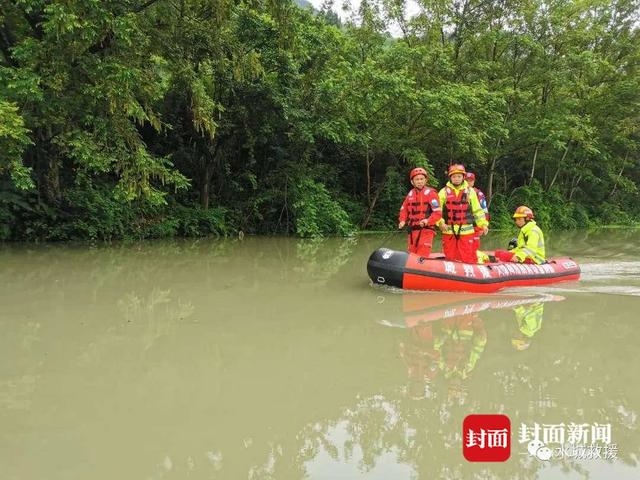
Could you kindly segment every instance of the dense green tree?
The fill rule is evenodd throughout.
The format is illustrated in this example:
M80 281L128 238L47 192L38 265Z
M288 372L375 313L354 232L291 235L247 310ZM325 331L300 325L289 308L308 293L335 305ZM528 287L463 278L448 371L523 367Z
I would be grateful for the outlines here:
M304 237L348 233L355 228L393 228L410 166L422 165L431 172L433 186L444 181L447 164L460 161L476 172L491 202L495 227L518 202L529 201L558 227L575 227L593 222L630 223L640 216L638 185L640 181L640 99L638 1L504 0L499 2L420 0L418 14L408 18L404 0L367 0L338 20L328 0L319 12L292 2L269 0L207 0L50 3L40 0L0 1L0 239L54 239L226 234L239 230L256 233L295 233Z

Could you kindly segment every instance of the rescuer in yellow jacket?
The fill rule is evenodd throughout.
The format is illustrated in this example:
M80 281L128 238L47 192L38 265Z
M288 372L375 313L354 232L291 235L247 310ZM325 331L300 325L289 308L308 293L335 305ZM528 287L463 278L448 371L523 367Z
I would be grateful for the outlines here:
M534 264L541 264L546 263L546 257L543 231L536 224L533 211L528 206L519 206L513 215L516 226L520 229L516 247L507 251L503 250L495 250L495 257L501 261Z
M442 247L446 260L475 264L478 263L477 251L480 243L473 240L478 226L478 234L488 234L488 222L475 190L469 186L465 179L465 166L458 164L449 166L448 173L450 180L439 192L439 197L442 210L442 218L437 224L442 233Z

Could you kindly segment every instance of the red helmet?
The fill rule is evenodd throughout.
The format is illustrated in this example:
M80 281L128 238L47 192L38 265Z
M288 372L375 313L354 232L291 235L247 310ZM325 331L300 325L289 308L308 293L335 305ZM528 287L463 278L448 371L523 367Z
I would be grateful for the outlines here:
M426 170L425 169L420 167L416 167L410 171L410 180L411 180L417 175L424 175L428 180L428 175Z
M472 172L467 172L465 176L466 180L476 181L475 180L476 178L474 173Z
M448 175L449 177L457 173L464 175L466 174L465 168L463 165L459 164L452 164L454 165L450 165L448 171Z
M534 218L534 214L532 210L528 207L523 205L524 206L519 206L515 211L513 215L513 218L524 218L528 220L530 220Z

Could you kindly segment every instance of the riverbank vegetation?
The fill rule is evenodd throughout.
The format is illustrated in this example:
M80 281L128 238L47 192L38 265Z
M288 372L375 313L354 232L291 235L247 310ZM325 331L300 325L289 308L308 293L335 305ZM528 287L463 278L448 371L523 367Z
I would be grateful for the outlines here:
M640 35L638 29L639 0L589 1L420 2L420 14L406 18L402 0L363 0L351 20L341 23L331 10L316 12L282 0L140 0L53 2L38 0L0 0L0 240L49 240L140 238L246 233L284 233L302 236L344 235L357 230L394 228L400 204L409 187L407 173L413 165L425 166L431 173L431 185L442 186L449 163L462 162L478 176L476 184L488 194L494 227L505 225L517 204L531 205L544 228L574 228L600 224L633 224L640 216ZM401 33L396 37L384 32L392 24Z

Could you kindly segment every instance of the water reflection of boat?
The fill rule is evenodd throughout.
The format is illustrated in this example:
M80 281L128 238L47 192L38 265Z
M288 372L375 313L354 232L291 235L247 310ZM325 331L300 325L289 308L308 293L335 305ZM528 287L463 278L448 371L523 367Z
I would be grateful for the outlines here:
M439 292L428 293L407 293L402 295L404 320L400 322L393 322L386 319L379 322L384 325L407 328L411 328L419 323L435 321L457 316L471 315L488 309L514 309L520 307L564 300L562 296L547 294L515 295L517 294L498 294L488 295L482 294Z
M400 356L405 364L408 376L407 395L414 399L438 397L438 378L445 389L448 400L463 404L466 397L466 381L475 368L487 345L487 332L480 312L492 309L512 309L515 315L516 325L512 335L511 344L517 350L523 350L529 347L533 336L541 329L545 302L560 301L565 297L550 295L493 295L440 293L412 294L403 294L403 323L393 323L387 320L379 322L385 325L406 328L407 336L399 343Z
M367 271L373 283L411 290L430 290L490 293L508 287L534 286L572 280L578 280L580 276L580 268L574 260L568 257L551 258L547 263L540 265L521 264L506 262L495 262L479 265L445 261L441 254L433 254L427 258L405 252L381 248L372 253L367 264Z

